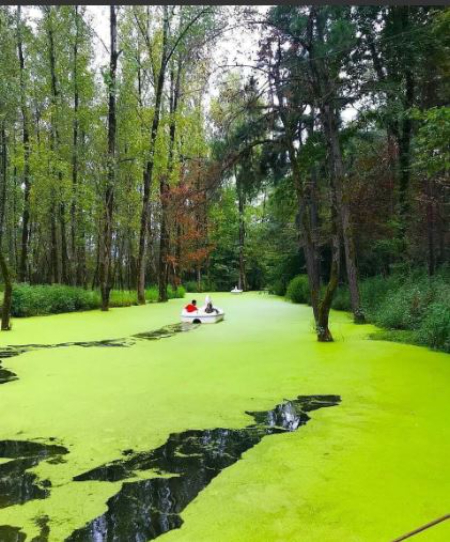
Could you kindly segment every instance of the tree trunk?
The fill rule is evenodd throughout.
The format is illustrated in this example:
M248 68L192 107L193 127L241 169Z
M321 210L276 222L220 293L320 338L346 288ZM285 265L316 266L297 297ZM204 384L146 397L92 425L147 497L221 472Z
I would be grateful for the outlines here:
M241 181L235 173L236 179L236 184L238 200L239 226L239 234L238 238L239 244L239 278L238 287L244 291L248 289L246 277L245 254L245 222L244 218L245 206L245 201L244 190L242 184L242 179Z
M10 318L12 299L12 282L11 277L2 246L3 234L3 227L6 208L6 200L7 192L6 188L7 182L7 149L6 134L3 122L0 132L0 178L1 182L0 187L0 271L2 275L4 284L4 293L1 318L1 330L6 331L11 329Z
M343 238L346 267L352 308L355 323L364 323L365 319L361 304L358 280L358 275L356 261L356 252L350 208L344 185L345 176L341 149L339 140L337 119L332 107L329 103L323 103L321 109L329 152L330 168L333 183L335 188Z
M110 53L110 71L109 92L108 115L108 166L103 215L103 232L100 253L99 269L101 297L102 298L101 311L109 311L109 298L111 287L112 232L113 221L114 193L116 159L115 155L116 147L116 76L118 55L117 48L117 26L115 6L111 4L110 9L110 34L111 38Z
M406 89L405 93L403 119L401 123L401 133L398 138L399 164L400 172L399 195L401 226L403 237L405 237L407 228L409 209L408 193L410 182L410 177L411 155L410 151L412 135L412 121L407 111L413 106L414 98L414 80L411 70L405 70L405 76Z
M72 260L75 264L76 270L74 274L75 278L75 282L78 286L81 276L78 249L77 222L78 183L78 140L79 122L78 118L79 102L78 77L78 51L79 29L79 21L78 6L74 6L75 26L75 41L73 47L73 72L74 94L73 130L72 165L72 197L70 213L71 217L71 248Z
M426 216L427 232L428 254L428 272L429 276L434 276L436 268L435 247L435 226L434 199L433 188L431 179L427 179L426 184Z
M175 142L176 130L176 120L175 116L178 108L181 82L181 59L178 63L177 74L175 78L172 69L172 78L170 102L169 152L168 157L167 177L162 175L160 181L161 222L160 229L160 244L158 274L158 302L168 302L167 283L168 270L167 261L169 253L169 243L170 239L168 225L168 209L170 194L170 177L173 171L174 163Z
M58 281L60 280L67 285L68 281L68 260L66 230L66 218L64 197L62 192L63 178L63 173L58 166L57 173L59 188L59 195L53 198L59 200L59 205L54 205L52 211L58 211L58 215L60 227L61 269L61 277L58 276ZM53 25L51 18L52 7L47 8L47 28L49 47L49 54L51 82L51 87L52 105L56 111L58 107L59 95L58 82L56 72L56 55L54 42ZM53 115L51 130L52 130L51 141L51 148L53 152L58 152L60 148L60 138L57 123L57 119ZM57 234L56 229L56 224L52 224L52 248L57 250L57 243L54 242Z
M154 113L150 137L149 158L143 176L143 194L139 240L138 261L137 263L138 271L137 283L138 287L138 304L145 304L145 280L146 258L147 233L149 217L149 204L154 164L155 146L158 133L160 118L162 97L165 79L165 74L167 66L167 48L168 28L169 24L168 17L168 8L164 5L164 18L162 48L160 68L157 81L156 89Z
M22 138L24 153L24 170L23 174L24 196L24 205L22 217L22 227L21 250L18 274L19 282L23 282L27 279L28 265L28 255L30 239L30 166L29 162L30 154L29 121L28 110L26 101L27 99L27 92L25 80L25 69L22 39L21 6L17 5L17 45L20 75L20 104L22 119Z

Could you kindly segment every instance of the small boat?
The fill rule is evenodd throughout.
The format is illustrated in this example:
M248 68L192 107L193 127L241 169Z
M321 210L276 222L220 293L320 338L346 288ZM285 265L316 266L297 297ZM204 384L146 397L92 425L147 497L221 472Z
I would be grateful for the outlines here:
M225 315L224 311L218 307L217 310L219 312L207 313L201 309L194 312L190 312L183 310L181 314L181 321L184 323L192 323L196 324L201 323L210 324L219 322L223 320Z
M231 293L235 294L239 294L243 293L243 290L242 289L238 289L236 285L231 291Z

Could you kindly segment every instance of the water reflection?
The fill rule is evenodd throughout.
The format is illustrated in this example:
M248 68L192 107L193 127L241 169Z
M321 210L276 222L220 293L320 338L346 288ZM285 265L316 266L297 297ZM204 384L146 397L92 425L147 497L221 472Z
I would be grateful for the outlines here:
M299 396L296 400L283 402L270 411L248 412L255 422L242 429L189 430L181 433L171 434L165 444L148 452L134 453L127 449L123 459L99 467L76 477L76 481L94 480L116 482L134 477L137 473L151 469L166 476L124 483L120 491L107 501L108 508L105 513L72 534L65 542L147 542L170 530L180 527L182 523L181 512L221 471L237 462L243 453L259 443L265 436L295 431L310 419L307 413L315 409L337 405L340 401L339 396Z
M4 526L0 526L0 542L24 542L27 538L26 534L22 532L20 528L7 525L2 525ZM40 533L30 541L33 542L48 542L50 531L48 524L49 519L47 515L42 517L36 518L35 523L40 529Z
M0 464L0 509L17 504L21 504L34 499L43 499L49 496L51 484L49 480L39 480L36 474L27 471L43 461L52 462L61 460L62 455L67 454L68 450L62 446L41 444L36 442L9 440L0 441L0 458L11 460Z

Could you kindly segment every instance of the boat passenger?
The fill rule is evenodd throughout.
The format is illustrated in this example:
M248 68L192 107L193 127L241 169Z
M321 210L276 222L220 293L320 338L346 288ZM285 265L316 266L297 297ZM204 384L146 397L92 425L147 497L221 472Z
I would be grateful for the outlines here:
M219 313L218 309L214 308L211 302L209 302L206 307L204 312L210 314L214 312L218 314Z
M198 311L197 302L196 300L192 300L192 302L185 307L185 309L188 313L192 313L193 312Z

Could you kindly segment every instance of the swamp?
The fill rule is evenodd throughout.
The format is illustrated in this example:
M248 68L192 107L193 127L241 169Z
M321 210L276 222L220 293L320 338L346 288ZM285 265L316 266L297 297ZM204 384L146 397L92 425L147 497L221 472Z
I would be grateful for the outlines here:
M444 5L338 5L306 5L1 5L0 15L0 542L343 542L448 542L450 538L450 401L450 9Z

